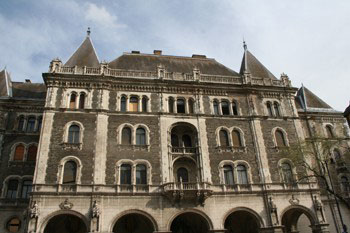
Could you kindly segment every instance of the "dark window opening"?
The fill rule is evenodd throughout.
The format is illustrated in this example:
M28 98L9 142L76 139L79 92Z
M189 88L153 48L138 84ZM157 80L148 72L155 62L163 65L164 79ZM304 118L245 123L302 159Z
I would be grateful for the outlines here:
M77 125L72 125L69 127L68 138L68 143L72 143L77 144L75 143L80 143L80 127Z
M18 131L23 131L24 130L23 127L24 129L24 124L25 120L23 116L22 115L19 119L18 127Z
M73 161L67 161L64 166L63 178L62 183L65 184L75 184L76 182L77 168L77 164Z
M131 145L131 129L128 127L124 127L122 131L122 144L127 145Z
M6 198L12 199L16 199L17 198L18 186L19 183L18 180L12 179L8 181L8 185L7 189Z
M121 97L120 106L120 111L122 112L126 112L126 97L124 96Z
M190 98L188 102L188 106L189 110L188 108L190 114L193 114L194 112L194 101L191 99Z
M277 147L283 147L287 146L286 140L284 135L282 131L280 130L276 130L275 135L276 139Z
M243 146L240 132L237 130L233 130L232 133L232 142L234 147L241 147Z
M171 136L171 145L174 147L179 147L179 140L177 135L173 134Z
M148 101L147 97L143 97L142 100L142 112L147 112L147 109Z
M29 132L34 132L35 128L35 126L36 118L34 117L29 117L27 123L26 131Z
M76 107L76 94L74 93L72 93L70 98L70 102L69 107L71 109L75 109Z
M213 107L214 113L215 115L219 115L219 106L218 101L214 100L213 103Z
M226 185L233 185L234 183L234 179L232 166L228 165L224 165L223 167L224 173L224 181Z
M84 109L85 105L85 97L86 99L85 93L81 93L80 95L79 102L79 109Z
M131 165L127 164L123 164L121 165L120 180L120 184L126 184L131 185Z
M192 143L191 138L189 135L184 135L182 136L183 146L187 148L192 147Z
M293 176L292 169L289 163L282 163L282 169L283 179L285 183L293 183Z
M189 182L188 170L185 168L182 167L178 169L177 172L177 176L178 182Z
M15 149L14 157L13 160L16 161L23 161L24 158L25 148L23 145L17 145Z
M177 99L177 113L185 113L185 101L182 99Z
M222 101L221 104L222 114L225 115L229 115L230 113L229 109L229 105L227 101Z
M27 161L36 161L37 151L37 146L33 145L32 145L28 148Z
M29 199L29 195L32 190L32 181L30 180L24 180L22 184L21 197L24 199Z
M141 128L138 128L136 131L136 144L139 145L146 145L146 133L145 129Z
M169 97L168 101L168 105L169 113L174 113L174 99L171 97Z
M136 184L147 184L147 169L145 165L137 165L136 168Z
M270 116L274 116L273 115L272 107L270 102L267 102L266 104L268 112L269 117Z
M236 115L240 115L238 113L238 109L237 102L235 101L233 101L232 106L233 115L238 116Z
M327 125L326 127L327 135L328 138L333 138L334 137L333 130L331 126Z
M220 143L221 147L228 147L229 145L229 141L228 134L226 130L220 130L219 134L220 138Z
M279 105L276 101L274 104L274 106L275 116L278 117L282 116L281 115L280 112Z

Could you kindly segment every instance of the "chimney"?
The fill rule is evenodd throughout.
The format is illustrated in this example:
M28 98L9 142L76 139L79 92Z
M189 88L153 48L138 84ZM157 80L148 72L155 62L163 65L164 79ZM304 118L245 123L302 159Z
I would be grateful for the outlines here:
M132 54L140 54L140 51L131 51Z
M193 54L192 57L193 58L206 58L206 55Z
M162 50L155 50L153 51L154 55L162 55Z
M31 80L29 79L25 79L25 83L31 83Z

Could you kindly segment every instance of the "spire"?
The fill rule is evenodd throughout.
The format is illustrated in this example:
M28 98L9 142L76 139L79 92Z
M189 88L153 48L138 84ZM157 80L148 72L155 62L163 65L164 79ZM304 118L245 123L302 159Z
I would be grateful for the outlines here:
M84 67L82 66L93 67L99 67L99 60L92 42L90 35L91 32L89 27L87 31L87 36L80 46L78 48L71 56L65 64L64 66L68 66L70 67L77 66Z
M247 45L243 37L243 45L244 51L247 51Z

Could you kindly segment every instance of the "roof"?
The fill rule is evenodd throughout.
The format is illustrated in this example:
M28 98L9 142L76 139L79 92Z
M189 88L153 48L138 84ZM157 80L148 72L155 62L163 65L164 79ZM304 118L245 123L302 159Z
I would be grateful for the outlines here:
M6 71L8 70L4 69L0 72L0 97L10 97L11 95L11 81L10 74Z
M98 58L92 42L89 35L88 35L83 42L67 61L64 66L73 67L73 66L77 66L84 67L82 66L93 67L98 67L100 66Z
M13 97L15 98L19 98L38 99L45 99L46 97L46 88L45 84L41 83L19 82L13 82L12 85Z
M350 105L349 105L344 112L344 115L345 117L350 116Z
M244 55L242 61L240 70L240 74L243 75L245 71L246 72L249 72L253 77L268 78L273 79L277 79L258 59L250 52L245 48Z
M303 106L304 109L312 108L323 109L327 109L332 110L334 109L308 89L306 87L302 86L298 91L297 93L297 97L299 97L299 99L301 106Z
M239 76L239 74L216 61L215 59L207 58L205 56L191 57L186 57L163 55L146 54L132 53L126 53L109 63L109 67L113 69L139 70L146 71L156 71L158 66L161 65L169 72L192 73L194 68L198 68L201 73L215 75Z

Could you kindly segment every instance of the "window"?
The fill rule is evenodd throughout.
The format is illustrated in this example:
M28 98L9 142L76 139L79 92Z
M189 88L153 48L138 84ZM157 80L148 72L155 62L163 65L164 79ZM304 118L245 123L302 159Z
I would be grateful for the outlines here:
M224 181L226 185L234 185L234 179L232 166L228 165L224 165L223 167L224 175Z
M120 184L126 184L131 185L131 165L127 164L123 164L121 165L120 180Z
M213 103L213 107L214 113L215 115L219 115L219 105L217 100L214 100Z
M35 126L36 118L34 117L29 117L27 123L26 131L29 132L34 132L35 128Z
M37 131L40 132L41 131L42 123L42 117L40 117L38 118L38 122Z
M350 190L350 186L348 178L346 176L342 176L341 179L341 184L343 192L349 192Z
M279 104L276 102L274 102L274 107L275 115L276 117L280 117L281 115L280 116Z
M283 147L287 146L286 140L282 131L280 130L276 130L275 135L277 147Z
M141 128L138 128L136 131L136 145L146 145L146 133L145 129Z
M239 131L237 130L233 130L232 133L232 139L233 147L241 147L243 146L241 138L241 135Z
M30 147L29 145L27 157L27 161L36 161L37 150L37 146L33 145L31 145Z
M129 106L129 111L132 112L137 112L138 110L138 98L134 96L135 97L131 97L130 99Z
M232 109L233 115L236 115L237 117L238 113L238 106L236 101L233 101L232 104Z
M29 199L29 194L32 190L32 181L30 180L24 180L22 184L21 197L21 198L25 199Z
M332 127L329 125L326 126L327 137L329 138L333 138L334 136Z
M64 165L64 171L62 183L65 184L75 184L76 182L77 168L77 164L73 161L67 161Z
M148 105L147 107L148 100L147 97L144 96L142 99L142 112L147 112Z
M188 106L189 110L188 108L190 114L193 114L194 112L194 103L193 99L189 99L188 102Z
M72 93L70 97L70 101L69 108L71 109L75 109L76 107L76 97L77 97L75 93Z
M273 116L273 114L272 107L270 102L268 102L266 103L268 114L268 116Z
M84 109L85 105L85 100L86 96L85 93L81 93L80 95L79 102L79 109Z
M227 101L223 101L221 102L222 114L225 115L229 115L230 113L229 109L229 105Z
M24 158L25 148L23 145L17 145L15 149L14 156L13 160L16 161L23 161Z
M6 196L6 198L12 199L16 199L17 198L18 186L19 183L18 180L14 179L12 179L8 181L7 191Z
M221 147L228 147L229 145L229 141L228 134L226 130L220 130L219 135L220 139L220 143Z
M128 127L124 127L122 131L122 144L125 145L131 145L131 129Z
M25 119L24 116L20 116L18 124L18 131L23 131Z
M80 143L80 127L77 125L72 125L69 127L68 138L68 143Z
M185 101L182 99L177 99L177 113L185 113Z
M168 102L168 107L169 113L174 113L174 99L171 97L169 97Z
M174 147L179 147L179 140L177 135L173 134L171 136L171 145Z
M178 182L189 182L188 172L186 168L182 167L178 169L177 172L177 176Z
M121 97L120 106L120 111L122 112L126 112L126 97L124 96Z
M282 168L283 181L286 183L293 183L293 176L292 169L290 164L285 162L284 164L283 162L281 166Z
M13 218L12 218L7 222L6 227L9 232L14 233L19 232L21 224L20 220L18 219L20 218L15 217Z
M183 146L187 148L193 147L192 146L191 138L190 136L185 134L185 135L182 136Z
M136 184L147 184L147 170L145 165L144 165L141 164L136 166Z
M238 165L237 168L237 175L238 183L241 184L248 184L248 179L247 170L245 166L243 165Z

